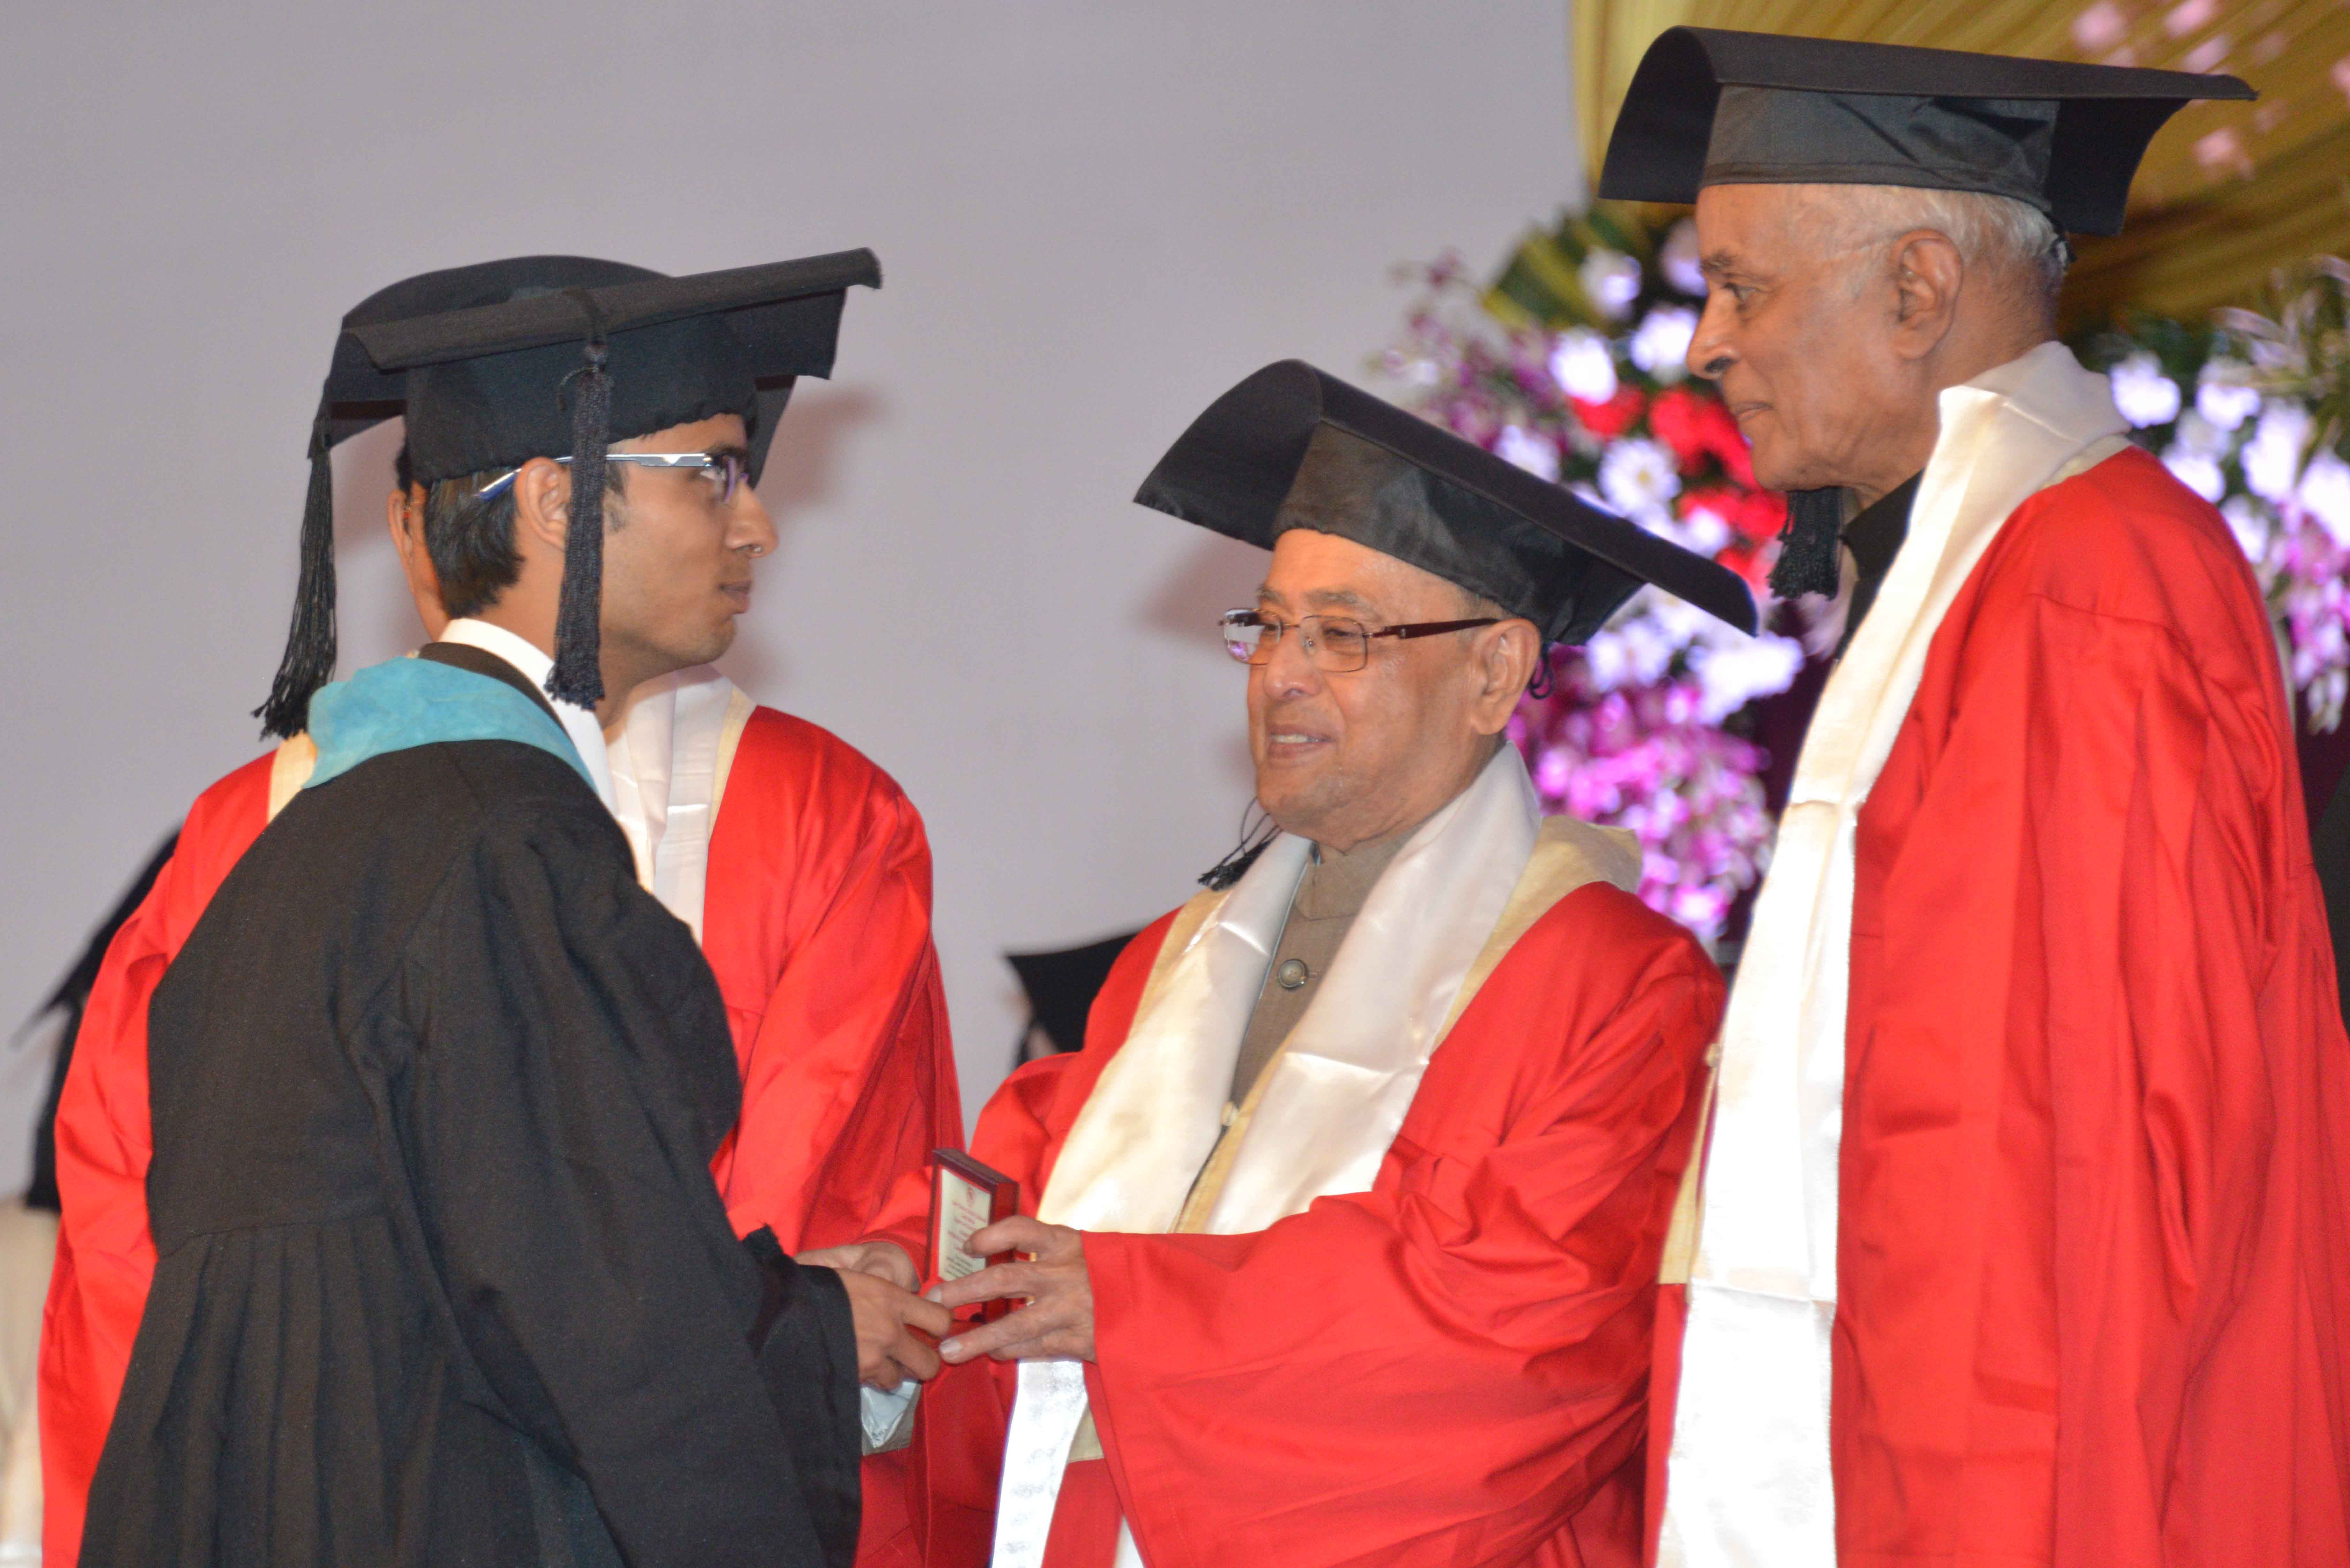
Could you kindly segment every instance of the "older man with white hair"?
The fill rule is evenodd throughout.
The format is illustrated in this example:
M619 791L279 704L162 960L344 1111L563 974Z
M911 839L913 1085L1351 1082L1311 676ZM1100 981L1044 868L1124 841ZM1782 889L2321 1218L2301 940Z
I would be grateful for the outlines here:
M2285 692L2258 587L2221 518L2123 437L2107 387L2052 338L2066 230L2114 233L2146 141L2183 100L2251 95L2234 79L1679 28L1654 43L1629 90L1600 188L1613 197L1694 202L1709 297L1688 361L1719 387L1752 445L1757 478L1795 496L1777 585L1786 593L1838 589L1839 535L1850 556L1847 640L1811 726L1727 1017L1710 1153L1667 1268L1687 1285L1685 1332L1659 1332L1660 1559L1676 1564L2193 1564L2350 1562L2350 1215L2344 1179L2345 1049L2308 845Z
M1159 462L1138 500L1272 551L1255 604L1225 616L1219 636L1243 666L1258 800L1281 831L1129 944L1093 1010L1085 1049L1020 1068L982 1115L972 1151L1022 1184L1024 1213L972 1236L971 1252L1031 1254L946 1284L949 1306L1014 1297L1028 1304L947 1340L927 1422L933 1565L993 1560L1000 1568L1312 1564L1627 1562L1638 1552L1644 1406L1659 1254L1691 1137L1721 982L1693 939L1633 898L1640 859L1627 835L1542 817L1506 726L1548 643L1586 639L1644 580L1752 629L1752 601L1735 576L1389 405L1293 360L1257 372L1213 404Z

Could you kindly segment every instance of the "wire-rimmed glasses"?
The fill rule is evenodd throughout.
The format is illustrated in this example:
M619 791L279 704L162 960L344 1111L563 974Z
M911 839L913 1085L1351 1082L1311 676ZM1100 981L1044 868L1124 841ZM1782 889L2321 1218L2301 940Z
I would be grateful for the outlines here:
M1294 628L1299 632L1301 648L1316 669L1326 673L1347 673L1362 670L1368 662L1371 641L1377 639L1409 639L1498 624L1498 617L1399 625L1373 629L1350 618L1309 615L1292 624L1255 609L1232 609L1219 617L1219 632L1226 652L1236 661L1253 666L1266 663L1284 637Z
M728 504L747 473L747 458L740 452L666 453L612 452L606 453L606 462L681 470L718 470L718 505ZM477 502L489 501L511 485L519 472L516 468L484 485L474 495ZM576 460L567 456L552 460L567 466Z

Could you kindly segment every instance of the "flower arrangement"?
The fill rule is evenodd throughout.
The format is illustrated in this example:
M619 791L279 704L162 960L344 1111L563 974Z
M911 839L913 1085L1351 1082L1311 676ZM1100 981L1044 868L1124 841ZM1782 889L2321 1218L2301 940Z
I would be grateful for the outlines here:
M1682 362L1704 299L1691 223L1654 221L1630 206L1601 203L1527 245L1493 289L1481 292L1456 256L1403 272L1419 291L1401 337L1378 361L1425 415L1523 468L1741 572L1763 596L1785 504L1756 487L1744 440L1711 386L1687 379ZM1644 849L1643 899L1709 939L1719 934L1732 904L1765 868L1772 829L1760 777L1768 757L1737 732L1736 717L1755 699L1786 690L1804 666L1804 644L1769 631L1751 639L1670 597L1643 588L1586 648L1554 651L1550 694L1523 701L1512 726L1546 808L1633 830Z
M2337 728L2350 691L2350 264L2322 256L2273 285L2272 315L2224 309L2204 328L2147 317L2092 336L2081 345L2084 360L2111 377L2116 408L2134 428L2133 438L2158 456L2178 479L2220 509L2253 566L2288 650L2288 672L2312 733Z
M1743 438L1711 387L1688 379L1682 362L1704 301L1692 223L1633 206L1603 202L1525 243L1495 284L1480 289L1457 256L1400 271L1417 291L1401 336L1377 361L1424 415L1528 470L1742 573L1763 602L1763 619L1799 632L1746 639L1672 598L1644 588L1586 649L1554 650L1550 693L1523 701L1512 726L1546 808L1633 830L1644 850L1643 899L1710 940L1767 866L1772 828L1761 779L1769 758L1747 738L1752 703L1789 688L1810 650L1824 653L1842 628L1814 601L1781 607L1766 590L1784 502L1756 487ZM2085 364L2110 374L2116 403L2140 442L2221 511L2252 564L2286 648L2288 672L2312 733L2335 730L2350 698L2350 264L2324 256L2275 280L2269 314L2228 309L2202 327L2143 316L2075 342Z

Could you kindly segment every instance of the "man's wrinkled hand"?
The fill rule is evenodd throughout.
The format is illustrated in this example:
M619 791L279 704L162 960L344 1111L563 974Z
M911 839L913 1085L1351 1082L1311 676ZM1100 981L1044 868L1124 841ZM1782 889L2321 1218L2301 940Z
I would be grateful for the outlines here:
M921 1280L919 1272L901 1246L887 1241L869 1241L846 1245L815 1250L795 1254L795 1262L806 1265L829 1267L838 1271L853 1271L882 1279L908 1293L917 1291Z
M852 1307L860 1381L883 1391L894 1391L909 1377L924 1382L936 1376L941 1366L935 1341L953 1328L951 1315L946 1308L860 1269L836 1268Z
M1009 1251L1031 1254L1029 1260L992 1266L934 1289L932 1295L950 1309L997 1299L1023 1300L1027 1303L994 1323L967 1326L940 1346L947 1364L960 1364L985 1355L1000 1361L1040 1359L1095 1359L1094 1304L1080 1231L1016 1216L984 1228L971 1237L967 1250L976 1257Z

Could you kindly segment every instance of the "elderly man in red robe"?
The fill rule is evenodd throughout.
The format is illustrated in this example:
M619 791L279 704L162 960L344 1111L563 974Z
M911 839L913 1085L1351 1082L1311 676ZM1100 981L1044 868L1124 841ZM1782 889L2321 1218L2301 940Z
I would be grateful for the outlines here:
M816 1262L871 1228L895 1179L962 1137L961 1111L930 918L930 855L920 815L891 779L844 742L809 722L755 704L715 670L701 662L636 689L587 757L636 855L640 880L699 937L726 1005L743 1081L743 1115L712 1169L738 1232L771 1228L782 1247ZM57 1155L64 1212L40 1356L46 1556L68 1563L78 1557L87 1494L121 1387L155 1266L143 1188L151 1155L145 1019L151 993L231 868L309 776L317 749L301 732L204 791L191 809L173 855L109 951L89 1002L57 1117ZM511 660L544 663L511 633L474 617L500 575L465 524L463 486L413 486L404 474L387 504L390 528L429 640L473 643ZM909 1459L893 1452L867 1459L861 1563L911 1563ZM461 301L523 263L432 274L390 286L353 311L346 326ZM339 441L384 415L331 379L324 416ZM752 473L783 410L788 385L763 389ZM567 258L538 258L533 275L553 287Z
M1243 664L1258 800L1276 829L1129 944L1093 1010L1085 1049L1018 1069L982 1116L973 1153L1021 1184L1024 1210L972 1236L971 1251L1033 1254L944 1284L949 1305L1021 1297L1027 1304L949 1338L926 1431L931 1563L1062 1568L1279 1564L1629 1563L1637 1559L1646 1380L1659 1253L1691 1136L1721 981L1696 941L1634 898L1639 855L1626 834L1540 815L1506 726L1548 643L1584 639L1645 581L1752 629L1752 603L1736 577L1406 413L1293 360L1254 374L1204 412L1143 486L1143 504L1272 549L1257 603L1223 618L1224 645Z
M1720 384L1764 483L1795 493L1781 591L1835 591L1839 530L1851 556L1847 642L1813 719L1725 1021L1718 1097L1686 1259L1685 1329L1659 1333L1658 1553L1669 1564L2313 1564L2350 1563L2350 1228L2345 1052L2276 649L2252 574L2220 515L2124 437L2107 387L2052 337L2066 230L2115 233L2146 140L2183 99L2250 95L2233 79L1675 28L1652 46L1628 93L1600 188L1615 197L1694 202L1709 297L1688 361Z

